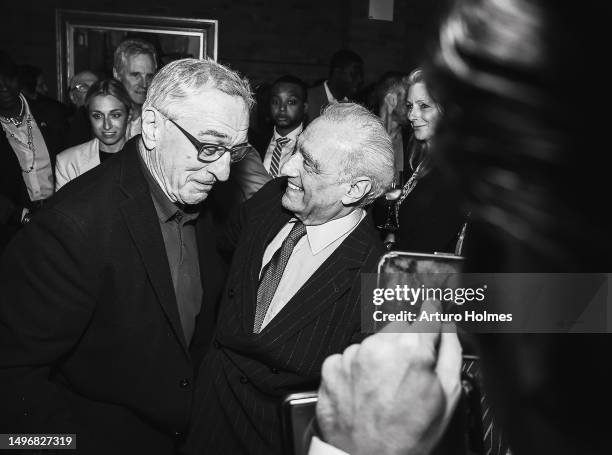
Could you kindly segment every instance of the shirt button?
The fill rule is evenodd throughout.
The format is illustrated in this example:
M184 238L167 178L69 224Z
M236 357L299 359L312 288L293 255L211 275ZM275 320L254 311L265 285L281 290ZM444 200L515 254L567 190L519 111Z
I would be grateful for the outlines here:
M247 384L249 381L247 377L245 376L241 376L239 380L241 384Z
M279 369L275 367L271 367L270 371L274 374L279 374Z
M178 431L175 431L173 434L173 436L177 439L181 438L182 437L182 433Z
M217 340L214 340L213 343L213 347L216 349L220 349L221 345L220 344Z
M230 288L230 290L229 288L227 294L229 298L233 298L235 293L234 294L234 289Z
M180 388L185 389L189 389L191 386L190 381L187 379L185 378L181 380L179 384Z

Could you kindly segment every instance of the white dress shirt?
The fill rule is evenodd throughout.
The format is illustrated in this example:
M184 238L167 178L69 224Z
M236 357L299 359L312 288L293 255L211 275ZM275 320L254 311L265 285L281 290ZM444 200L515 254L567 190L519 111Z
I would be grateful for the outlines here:
M312 439L309 450L308 455L349 455L348 453L322 441L322 440L315 436Z
M303 124L300 124L299 126L285 136L289 141L283 145L279 165L279 173L285 163L289 159L296 144L297 138L303 129ZM277 131L275 126L273 136L270 142L265 155L263 165L267 172L270 173L270 167L273 151L276 145L276 140L283 137Z
M343 217L317 226L306 226L306 235L300 239L294 248L262 324L262 330L283 308L306 282L343 241L357 226L364 219L366 212L362 209L358 209ZM283 227L266 248L262 260L260 271L260 280L263 268L271 259L274 253L279 249L291 230L297 219L293 219Z
M53 171L49 154L47 147L39 127L31 112L28 104L24 96L20 94L20 97L24 105L25 112L22 124L18 127L12 123L2 121L1 124L8 141L16 155L22 170L22 175L31 201L36 201L43 200L51 196L54 191ZM28 146L28 119L30 119L30 123L32 130L32 138L34 153ZM32 168L31 172L25 172Z

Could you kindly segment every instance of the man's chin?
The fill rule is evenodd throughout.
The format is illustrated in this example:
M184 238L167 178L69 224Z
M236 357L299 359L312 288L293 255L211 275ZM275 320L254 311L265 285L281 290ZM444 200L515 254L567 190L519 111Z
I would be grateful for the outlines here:
M180 203L184 205L195 205L199 204L205 200L206 200L208 196L208 192L198 192L196 193L190 193L179 199Z
M287 190L283 195L281 200L281 204L283 208L290 211L295 213L295 212L299 210L300 206L300 205L291 195L287 194Z

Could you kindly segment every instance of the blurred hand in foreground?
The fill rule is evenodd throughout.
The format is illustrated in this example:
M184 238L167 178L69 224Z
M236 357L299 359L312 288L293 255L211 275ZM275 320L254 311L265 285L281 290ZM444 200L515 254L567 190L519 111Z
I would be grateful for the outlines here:
M348 347L342 355L336 354L327 358L322 367L322 380L316 412L319 427L326 442L352 455L366 454L397 455L428 454L441 437L451 417L460 395L461 348L456 334L450 327L438 322L416 322L411 325L407 323L390 323L380 332L365 339L362 343ZM443 310L438 302L427 301L421 310L430 313Z

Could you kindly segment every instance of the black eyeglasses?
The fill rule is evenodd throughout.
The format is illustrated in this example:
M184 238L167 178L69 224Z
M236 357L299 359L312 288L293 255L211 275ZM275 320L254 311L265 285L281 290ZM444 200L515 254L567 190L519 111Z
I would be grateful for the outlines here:
M198 140L173 120L162 114L162 115L179 129L183 134L195 147L198 153L198 160L205 163L211 163L219 159L224 154L229 151L230 157L232 163L238 162L244 158L252 146L248 142L242 143L230 148L222 145L203 142Z

